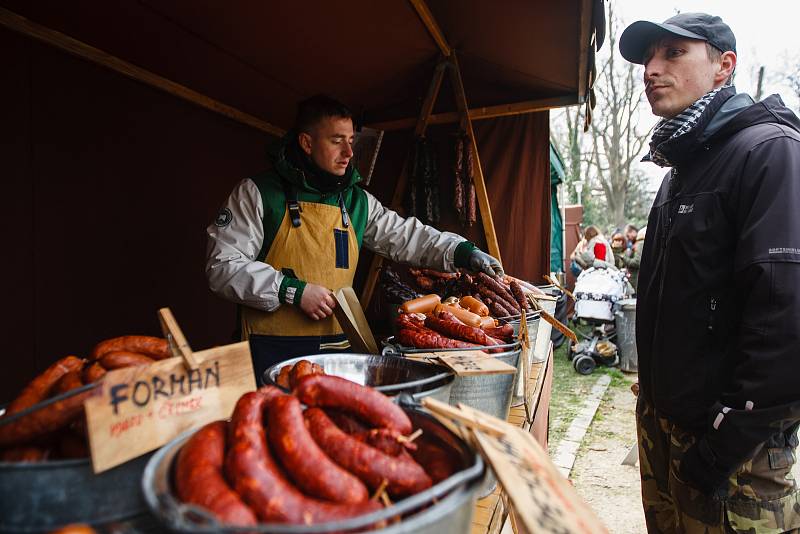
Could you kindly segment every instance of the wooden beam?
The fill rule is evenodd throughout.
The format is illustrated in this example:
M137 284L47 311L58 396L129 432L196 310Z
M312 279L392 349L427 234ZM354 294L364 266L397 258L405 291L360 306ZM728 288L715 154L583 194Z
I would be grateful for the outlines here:
M471 141L474 161L474 175L473 179L489 254L493 256L502 264L501 256L494 225L483 172L471 119L469 115L469 110L458 61L455 52L449 57L452 64L450 71L451 75L451 82L455 91L457 105L462 116L461 124Z
M441 87L444 73L448 65L447 61L443 60L437 64L417 121L414 133L415 137L423 136L429 123L429 119ZM360 301L363 308L367 309L373 295L379 271L383 262L383 257L375 253L369 268L366 281L361 296ZM411 156L411 150L404 162L400 175L396 184L390 207L396 209L402 204L408 179Z
M486 107L474 108L469 110L469 116L472 121L537 112L573 105L579 103L575 95L560 96ZM417 118L406 118L369 124L367 126L374 129L387 131L411 128L416 124ZM449 112L431 115L427 124L443 124L461 121L461 114L457 112Z
M452 49L448 43L442 31L424 0L409 0L439 48L443 56L449 57L452 51Z
M163 91L191 103L240 123L278 137L283 136L286 131L263 120L234 108L175 82L139 67L64 34L41 25L4 8L0 7L0 25L26 36L43 42L83 59L107 68L132 79Z

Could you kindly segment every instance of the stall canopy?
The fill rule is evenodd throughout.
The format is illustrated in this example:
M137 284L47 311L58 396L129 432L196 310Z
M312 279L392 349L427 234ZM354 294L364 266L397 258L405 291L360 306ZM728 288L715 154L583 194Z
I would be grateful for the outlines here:
M209 293L204 276L205 228L234 184L264 168L264 146L291 126L297 100L326 91L352 106L362 124L376 125L395 135L397 154L402 154L437 64L448 49L456 52L468 103L478 143L488 144L485 171L492 209L506 208L500 194L544 194L543 220L528 228L530 240L549 235L549 177L547 173L547 109L586 102L591 92L594 51L603 42L603 0L535 1L356 0L344 3L183 0L40 0L0 0L0 58L5 72L0 91L3 119L0 138L4 198L13 199L6 218L15 224L12 249L0 272L8 287L4 338L16 363L0 380L6 398L38 370L68 352L86 355L95 341L124 333L159 333L154 310L169 304L191 342L200 348L229 341L235 307ZM542 152L528 159L532 168L499 156L505 139L516 131L528 133ZM458 107L446 78L429 124L456 127ZM380 156L370 188L387 204L403 158L393 167ZM536 272L521 253L509 260L515 273Z

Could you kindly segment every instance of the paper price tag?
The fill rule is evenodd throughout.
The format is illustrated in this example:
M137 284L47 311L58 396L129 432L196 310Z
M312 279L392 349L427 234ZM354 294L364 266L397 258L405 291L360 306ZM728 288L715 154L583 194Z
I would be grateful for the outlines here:
M248 341L192 353L199 367L188 370L182 358L171 358L146 366L119 369L106 374L96 392L84 403L94 472L99 473L160 447L184 431L215 420L228 418L241 395L256 388Z

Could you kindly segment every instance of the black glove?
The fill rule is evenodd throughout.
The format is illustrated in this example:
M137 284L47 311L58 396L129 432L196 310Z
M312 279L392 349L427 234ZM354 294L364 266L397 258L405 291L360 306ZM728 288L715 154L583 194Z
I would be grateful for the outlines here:
M504 276L504 270L497 259L479 249L476 249L471 252L468 261L469 268L474 271L479 271L491 276Z
M678 478L707 495L716 495L723 496L727 491L727 481L732 473L716 465L713 453L704 440L700 440L685 451L680 463Z

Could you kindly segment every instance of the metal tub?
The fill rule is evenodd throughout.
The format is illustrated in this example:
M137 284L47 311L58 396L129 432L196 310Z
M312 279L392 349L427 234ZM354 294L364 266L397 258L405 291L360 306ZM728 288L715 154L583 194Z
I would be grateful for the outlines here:
M142 473L152 454L148 454L95 476L89 459L80 459L38 462L0 462L0 532L34 532L49 531L71 523L88 523L97 525L141 517L147 510L140 488Z
M154 515L158 517L165 527L180 533L208 533L261 532L279 534L304 534L332 532L361 532L368 531L383 534L462 534L469 531L476 498L485 476L484 465L481 458L459 437L448 430L431 416L417 408L404 407L415 427L422 428L424 436L433 437L461 461L461 470L425 491L397 502L391 507L363 516L339 522L310 526L275 524L262 524L256 527L227 527L218 523L201 509L179 503L174 496L172 479L174 458L184 443L195 431L188 432L175 439L156 453L146 467L142 481L142 489L148 506ZM371 524L401 515L403 521L375 530L369 530Z
M410 360L390 355L372 355L345 353L334 353L299 357L275 364L264 372L264 384L278 385L275 381L282 367L294 365L297 361L306 360L321 365L327 374L342 377L363 385L369 386L389 396L396 396L402 394L409 394L418 402L425 397L431 397L444 402L448 402L455 375L450 369L441 365Z

